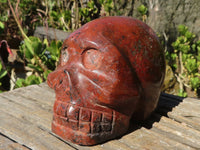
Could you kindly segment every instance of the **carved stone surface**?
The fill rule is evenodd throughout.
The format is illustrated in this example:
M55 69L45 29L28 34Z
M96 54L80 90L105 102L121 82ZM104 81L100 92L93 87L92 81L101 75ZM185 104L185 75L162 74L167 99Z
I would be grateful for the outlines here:
M126 17L104 17L90 22L74 32L66 39L62 47L60 60L60 64L55 71L49 74L47 84L55 90L56 96L52 126L52 131L64 139L82 145L92 145L104 142L111 139L121 136L127 132L131 116L134 120L143 119L149 116L156 107L160 93L160 88L162 84L165 72L165 64L163 51L155 34L150 27L138 20Z

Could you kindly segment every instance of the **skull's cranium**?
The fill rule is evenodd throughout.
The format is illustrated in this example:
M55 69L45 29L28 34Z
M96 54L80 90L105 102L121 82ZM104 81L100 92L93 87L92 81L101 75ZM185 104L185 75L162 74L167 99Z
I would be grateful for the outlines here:
M126 17L104 17L90 22L74 32L65 40L61 52L60 63L56 70L48 75L48 85L54 89L56 94L56 100L54 106L54 115L52 125L52 131L64 139L83 145L94 145L122 135L127 132L129 125L130 118L137 119L144 119L149 116L156 106L159 98L161 85L163 81L165 70L165 66L164 55L157 38L152 29L141 21Z

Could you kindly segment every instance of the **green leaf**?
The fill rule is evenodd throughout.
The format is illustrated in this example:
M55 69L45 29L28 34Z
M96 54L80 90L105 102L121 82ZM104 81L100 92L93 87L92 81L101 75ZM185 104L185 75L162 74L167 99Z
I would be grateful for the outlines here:
M197 51L196 50L196 44L192 44L192 46L191 47L193 52Z
M197 50L199 55L200 55L200 46L197 46Z
M0 3L7 3L7 0L0 0Z
M172 60L175 60L177 56L177 54L176 53L172 53L171 56Z
M5 26L4 27L4 23L0 21L0 30L3 30Z
M54 47L50 46L49 48L48 46L46 50L50 52L51 55L56 55L57 53L57 51Z
M27 85L39 84L42 83L42 79L38 76L34 75L32 75L28 76L25 80Z
M48 74L52 72L51 70L48 70L44 72L43 76L45 80L47 80Z
M187 38L185 36L181 36L177 38L177 40L179 43L180 44L185 44L187 42Z
M50 52L52 56L53 55L57 57L59 56L61 45L62 47L62 42L58 41L52 41L49 47L48 46L46 50Z
M0 61L0 71L1 71L3 67Z
M178 95L178 96L183 97L187 97L187 93L183 90L180 89Z
M91 1L87 3L87 6L92 9L94 8L94 3L95 2Z
M28 63L30 64L27 64L27 66L33 69L38 72L43 72L43 70L40 66L36 66L32 64Z
M42 43L39 38L37 38L33 37L35 38L30 38L32 42L32 47L34 51L34 54L39 55L41 54L43 50L42 47Z
M180 51L181 51L186 54L187 53L190 51L190 45L186 44L180 44Z
M194 77L190 79L190 82L193 89L196 89L200 87L200 78L198 77Z
M195 38L195 35L188 31L186 31L185 36L188 40L189 41Z
M55 21L59 21L59 17L60 18L58 13L55 11L51 11L51 12L50 16L53 17L54 22Z
M185 33L189 30L187 29L189 28L184 25L179 25L178 28L178 30L181 35L185 35Z
M173 64L172 67L176 69L177 69L177 64Z
M43 41L43 44L46 46L44 47L48 47L49 44L47 39L45 38Z
M0 73L0 79L4 77L7 73L7 71L5 70L1 70Z
M139 6L138 9L139 13L142 15L146 15L147 11L148 11L147 6L146 8L143 4Z
M196 44L200 46L200 41L199 39L196 43Z
M200 61L200 55L195 57L198 59L196 60Z
M26 49L24 49L25 57L29 59L32 59L34 55L34 53L32 45L30 44L33 44L26 39L24 41L24 42Z
M25 83L25 79L19 78L15 83L15 88L19 88L22 87L27 86Z
M185 62L188 58L188 54L184 54L183 52L182 57L182 61Z
M0 21L0 33L1 35L4 31L4 27L5 27L3 22Z
M186 60L185 65L185 66L189 73L194 73L198 71L198 68L196 59L192 58L190 58Z
M70 21L72 17L71 12L70 10L65 10L64 13L64 17L65 21Z
M16 88L23 87L34 84L38 84L42 83L42 79L38 76L34 75L31 75L26 78L27 79L20 78L17 80L15 86Z

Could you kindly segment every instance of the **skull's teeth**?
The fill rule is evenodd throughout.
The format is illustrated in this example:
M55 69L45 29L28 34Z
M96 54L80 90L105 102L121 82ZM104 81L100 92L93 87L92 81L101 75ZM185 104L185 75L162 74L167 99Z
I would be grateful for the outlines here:
M79 116L80 108L77 107L73 105L69 106L68 107L68 108L65 114L65 116L71 119L75 120L79 120Z
M56 109L53 110L55 110L54 117L54 121L63 126L70 128L74 130L78 130L85 133L94 133L107 132L111 132L112 130L113 118L113 114L106 113L91 109L80 107L71 104L63 103L58 103L60 104L55 104Z
M81 121L85 121L90 122L91 120L91 111L89 111L86 109L81 109L80 112L81 113L80 118Z

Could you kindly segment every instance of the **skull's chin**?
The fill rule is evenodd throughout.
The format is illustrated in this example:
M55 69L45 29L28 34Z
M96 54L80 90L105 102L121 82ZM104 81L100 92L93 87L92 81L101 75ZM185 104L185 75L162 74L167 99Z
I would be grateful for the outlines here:
M120 136L127 132L129 125L130 116L126 116L116 111L109 109L110 108L105 108L105 112L104 110L97 110L78 106L68 103L56 100L54 106L54 113L52 125L52 131L58 135L65 140L68 140L74 143L82 145L95 145Z

